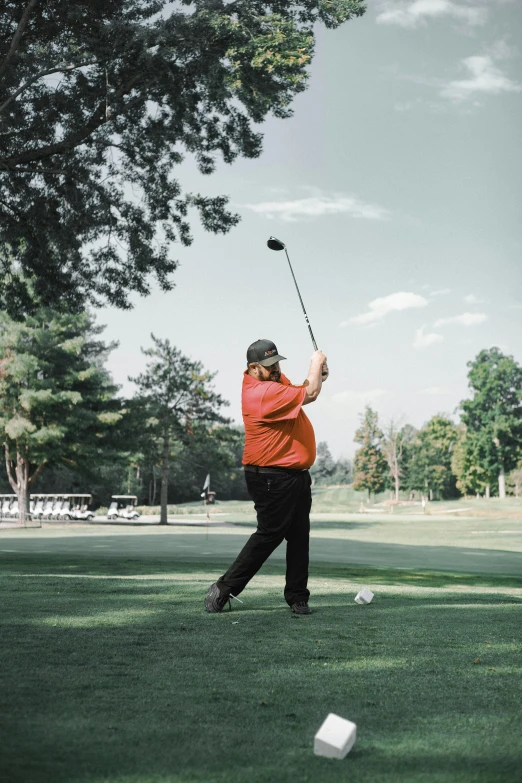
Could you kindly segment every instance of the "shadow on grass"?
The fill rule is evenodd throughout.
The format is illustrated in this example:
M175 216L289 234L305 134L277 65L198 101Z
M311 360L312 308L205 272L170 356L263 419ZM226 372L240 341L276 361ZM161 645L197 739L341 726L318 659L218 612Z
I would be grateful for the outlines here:
M375 520L358 521L320 520L313 520L311 527L312 530L330 530L334 529L343 530L348 530L365 529L373 527L377 524ZM257 523L254 519L249 521L233 521L233 527L242 527L252 529L253 532L257 528Z
M31 552L18 553L2 553L0 559L3 573L64 574L85 574L104 576L123 576L127 575L146 576L178 574L209 573L209 579L214 580L227 570L233 557L220 555L210 555L205 558L185 552L169 558L146 555L142 557L107 554L93 556L92 552L67 554L57 553L36 554ZM522 577L472 573L418 569L384 568L316 563L310 563L310 577L344 580L370 585L383 585L432 587L437 588L466 585L475 587L522 588ZM269 561L263 565L262 574L284 578L284 564Z
M145 579L109 579L100 573L112 574L118 561L40 557L37 563L21 557L0 580L4 626L0 637L2 713L2 766L4 778L11 783L234 783L293 783L299 781L337 783L343 774L358 783L427 781L440 783L516 781L522 758L518 716L521 695L519 600L506 594L400 593L381 590L373 604L361 608L335 587L351 572L320 573L332 581L314 599L315 614L307 617L292 617L279 589L254 587L244 592L245 604L222 614L208 615L203 610L204 585L213 578L206 564L168 564L163 560L147 561ZM353 751L343 763L313 756L313 735L330 710L357 722L359 738ZM122 577L138 574L136 560L118 566ZM55 571L36 577L43 563ZM68 579L75 564L85 572Z
M182 530L156 532L101 534L96 531L87 535L58 535L46 537L33 533L12 535L5 539L8 543L0 552L0 564L12 562L12 557L32 556L44 564L50 562L46 557L54 555L70 558L71 563L82 563L98 558L107 558L107 562L119 559L124 563L145 563L145 569L163 560L168 568L175 564L188 563L191 567L197 562L223 573L245 544L248 531L215 530L207 534L205 530ZM509 583L513 585L522 579L522 552L510 550L508 541L504 550L466 546L442 546L409 542L403 544L374 541L353 540L339 531L338 535L312 537L310 546L312 568L353 569L388 571L391 565L394 571L418 575L420 579L426 579L426 574L473 574L479 584L491 579L503 584ZM285 549L283 544L271 556L267 564L284 567Z

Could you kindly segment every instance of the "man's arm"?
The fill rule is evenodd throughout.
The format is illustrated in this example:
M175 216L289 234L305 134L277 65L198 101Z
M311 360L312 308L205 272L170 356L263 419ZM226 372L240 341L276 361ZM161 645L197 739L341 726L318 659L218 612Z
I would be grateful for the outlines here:
M326 365L326 356L319 350L312 355L309 373L307 378L302 385L306 388L306 395L302 404L305 405L315 401L319 395L322 387L323 375L323 365Z

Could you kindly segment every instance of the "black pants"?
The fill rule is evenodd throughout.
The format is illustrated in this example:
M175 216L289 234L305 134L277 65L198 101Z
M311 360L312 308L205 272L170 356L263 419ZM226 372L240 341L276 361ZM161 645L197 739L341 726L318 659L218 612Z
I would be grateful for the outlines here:
M244 472L248 490L254 502L257 515L257 530L249 539L233 564L217 583L221 592L238 596L274 550L286 539L287 543L286 560L286 580L284 596L289 606L300 601L308 601L310 593L307 587L308 577L311 494L311 479L308 471L280 471L271 473Z

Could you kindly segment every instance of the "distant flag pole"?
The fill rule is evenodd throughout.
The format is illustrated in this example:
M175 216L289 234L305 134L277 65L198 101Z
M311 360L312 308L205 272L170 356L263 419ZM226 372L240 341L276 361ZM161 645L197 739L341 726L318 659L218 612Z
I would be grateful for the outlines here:
M203 491L200 496L204 498L204 505L206 506L209 495L210 487L210 473L208 473L203 486ZM208 510L207 509L206 522L206 537L208 540L208 522L210 518Z

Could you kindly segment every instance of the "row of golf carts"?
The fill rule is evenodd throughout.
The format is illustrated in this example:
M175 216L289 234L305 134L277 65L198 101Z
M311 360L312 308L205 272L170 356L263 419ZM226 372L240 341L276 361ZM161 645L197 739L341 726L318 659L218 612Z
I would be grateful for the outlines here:
M92 494L32 494L30 498L30 512L33 519L48 520L91 520L95 517L90 507L92 500ZM114 520L118 518L129 519L138 519L140 515L136 510L137 496L131 496L113 495L106 518ZM16 495L0 495L0 519L18 519L19 511L18 500Z

